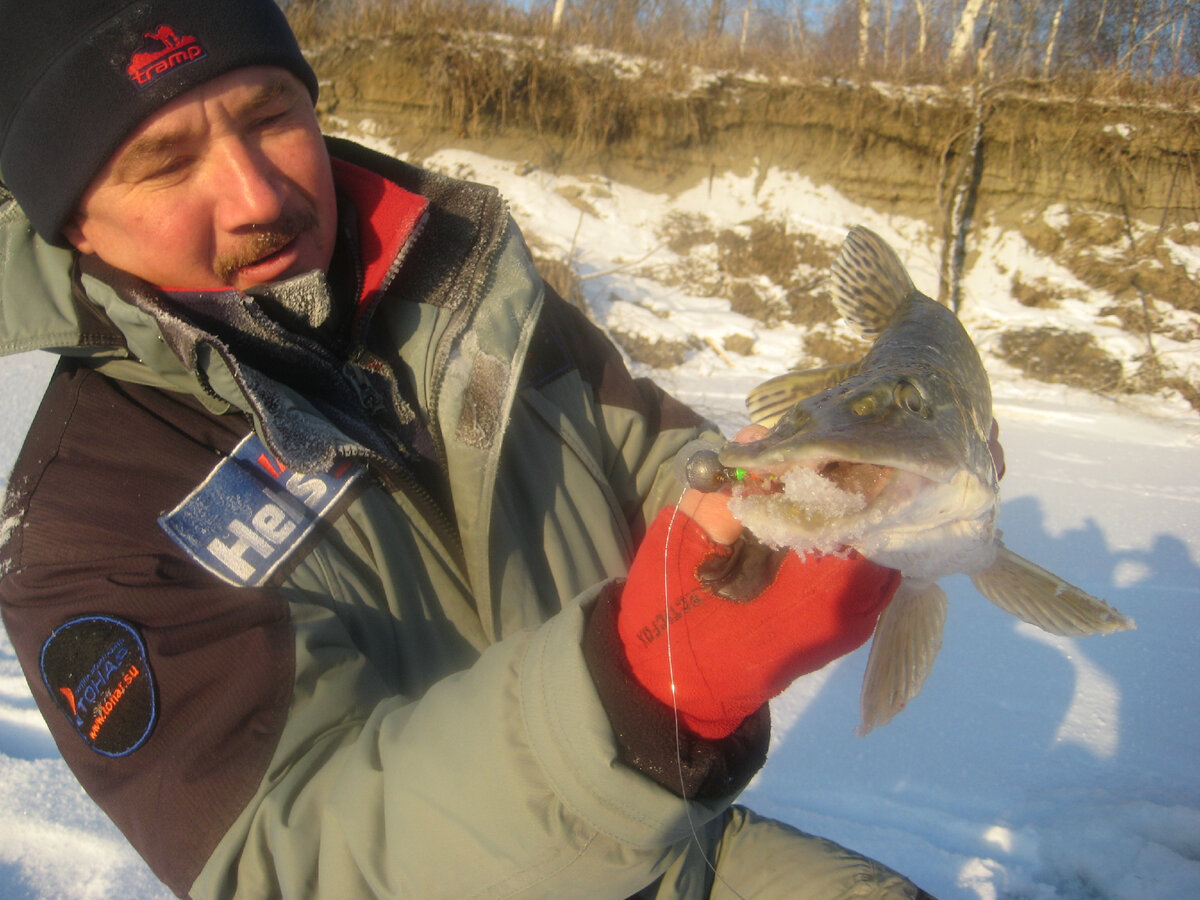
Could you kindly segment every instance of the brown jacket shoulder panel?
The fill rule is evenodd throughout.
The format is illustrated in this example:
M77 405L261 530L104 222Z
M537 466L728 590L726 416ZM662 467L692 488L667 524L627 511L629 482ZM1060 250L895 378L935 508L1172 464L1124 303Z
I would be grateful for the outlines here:
M11 478L5 518L12 524L1 557L0 610L36 700L64 757L87 791L126 834L158 874L174 891L185 893L216 844L260 783L286 717L294 671L294 645L286 603L278 589L234 589L198 568L158 527L157 517L189 492L249 429L241 418L212 416L191 399L113 380L66 363L52 380Z

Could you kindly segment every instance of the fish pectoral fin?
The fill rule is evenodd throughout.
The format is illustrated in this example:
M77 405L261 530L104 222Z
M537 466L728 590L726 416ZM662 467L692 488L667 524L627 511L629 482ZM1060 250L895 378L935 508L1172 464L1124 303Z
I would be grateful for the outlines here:
M780 417L800 401L839 383L859 371L860 363L855 362L806 370L794 370L767 380L754 388L747 394L746 405L751 421L768 428L773 427Z
M997 559L991 566L971 576L976 587L988 600L1009 613L1052 634L1067 636L1081 636L1108 633L1135 628L1135 622L1099 599L1010 550L997 540Z
M863 683L860 701L862 720L856 734L864 736L876 727L886 724L919 693L941 647L947 607L947 596L937 584L905 579L880 618L875 631Z

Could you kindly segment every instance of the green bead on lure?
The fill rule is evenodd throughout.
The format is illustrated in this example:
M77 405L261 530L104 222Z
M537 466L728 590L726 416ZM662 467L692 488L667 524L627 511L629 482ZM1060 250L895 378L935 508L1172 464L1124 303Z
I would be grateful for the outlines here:
M701 440L687 446L680 452L679 474L682 481L688 486L705 493L717 492L732 482L741 483L756 477L744 467L727 467L720 463L718 451L709 444ZM699 445L699 449L694 449L695 445Z

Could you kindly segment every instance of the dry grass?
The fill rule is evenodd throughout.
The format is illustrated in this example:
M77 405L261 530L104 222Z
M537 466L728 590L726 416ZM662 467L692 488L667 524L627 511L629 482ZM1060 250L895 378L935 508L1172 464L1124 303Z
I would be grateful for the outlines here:
M1019 81L1034 88L1082 97L1119 97L1131 103L1197 103L1200 99L1200 54L1193 49L1166 66L1126 60L1109 63L1064 48L1052 77L1044 77L1037 64L1038 52L1026 53L1002 38L993 45L986 73L968 67L951 72L944 64L949 35L935 32L952 25L948 18L934 25L935 33L922 59L905 46L886 56L880 47L870 47L864 68L857 71L858 39L855 29L835 6L821 23L796 18L802 6L753 4L749 30L740 34L740 17L726 4L724 26L714 30L707 16L714 5L683 0L569 3L559 29L552 29L550 1L511 3L495 0L281 0L302 43L308 45L392 35L471 31L542 39L563 44L586 44L625 54L637 54L667 65L756 72L760 75L808 80L851 76L865 80L885 80L895 84L942 84L956 87L969 80ZM1188 15L1185 3L1169 15ZM877 22L875 40L883 41Z
M615 342L622 347L632 361L660 369L669 369L682 364L690 353L700 348L699 342L674 341L660 338L651 339L646 336L617 329L610 329L609 333Z
M1121 391L1125 387L1122 363L1099 348L1091 334L1043 327L1007 331L1000 336L999 355L1030 378L1050 383L1061 383L1102 393Z
M702 217L678 214L669 218L660 238L681 260L664 275L666 280L693 293L722 296L730 300L733 311L768 324L787 322L809 326L832 322L836 316L825 286L828 270L836 254L836 247L820 242L809 234L789 232L782 221L759 217L735 229L714 230Z

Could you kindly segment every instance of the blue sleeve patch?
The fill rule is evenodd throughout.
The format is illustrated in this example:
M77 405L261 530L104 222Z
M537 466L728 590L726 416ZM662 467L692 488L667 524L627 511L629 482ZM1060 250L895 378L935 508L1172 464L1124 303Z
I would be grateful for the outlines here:
M296 551L362 472L362 468L346 461L327 474L309 474L290 471L270 454L261 440L252 431L227 458L221 461L200 485L174 509L159 518L160 527L197 563L224 581L237 586L261 586Z
M85 616L67 622L53 632L43 646L40 663L44 682L52 698L85 744L98 753L112 757L126 756L143 745L152 731L157 715L154 685L145 644L134 626L122 620L104 616Z

